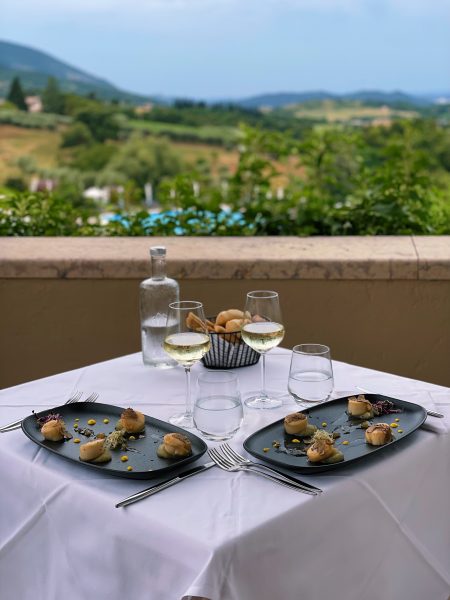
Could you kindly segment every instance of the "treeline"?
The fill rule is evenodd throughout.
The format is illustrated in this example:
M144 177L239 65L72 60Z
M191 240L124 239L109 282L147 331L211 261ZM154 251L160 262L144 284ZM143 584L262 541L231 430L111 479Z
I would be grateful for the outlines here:
M17 195L4 199L0 225L0 235L371 235L450 234L450 131L432 120L400 121L389 127L313 129L299 139L284 133L241 127L238 148L239 157L237 168L230 172L214 173L208 164L189 171L164 141L135 136L119 147L107 142L87 145L72 158L72 164L60 172L58 189L50 196ZM119 216L113 223L103 224L94 217L99 212L78 196L70 196L63 178L81 172L86 182L89 177L110 182L116 177L123 183ZM151 178L162 213L158 218L152 218L144 208L142 186ZM285 167L298 166L293 174ZM91 171L95 164L99 172Z

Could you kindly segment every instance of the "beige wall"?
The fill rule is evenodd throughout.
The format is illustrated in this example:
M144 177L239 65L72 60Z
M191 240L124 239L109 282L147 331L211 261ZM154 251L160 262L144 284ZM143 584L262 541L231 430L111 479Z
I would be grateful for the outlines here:
M280 292L287 332L284 346L302 342L322 342L331 346L333 358L440 384L450 386L450 281L412 280L279 279L263 280L180 279L182 298L203 300L208 314L213 314L221 309L242 306L246 292L252 289L274 289ZM139 350L140 346L138 308L138 279L44 279L0 279L0 388Z

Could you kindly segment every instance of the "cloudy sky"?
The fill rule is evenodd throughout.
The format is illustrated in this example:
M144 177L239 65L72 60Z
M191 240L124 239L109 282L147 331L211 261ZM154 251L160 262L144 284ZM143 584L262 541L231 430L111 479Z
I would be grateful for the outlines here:
M319 90L342 92L364 89L401 90L417 93L450 91L450 0L18 0L1 3L0 38L36 47L89 72L105 78L122 88L141 93L210 98L242 97L263 92Z

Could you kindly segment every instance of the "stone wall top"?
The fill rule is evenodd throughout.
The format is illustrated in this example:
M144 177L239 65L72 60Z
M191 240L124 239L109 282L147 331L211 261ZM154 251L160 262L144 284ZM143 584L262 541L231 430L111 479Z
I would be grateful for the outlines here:
M166 245L168 254L168 271L171 276L180 279L289 279L396 280L411 279L450 280L450 236L388 236L362 237L198 237L118 238L0 238L0 278L93 279L142 279L150 275L149 250L152 245Z

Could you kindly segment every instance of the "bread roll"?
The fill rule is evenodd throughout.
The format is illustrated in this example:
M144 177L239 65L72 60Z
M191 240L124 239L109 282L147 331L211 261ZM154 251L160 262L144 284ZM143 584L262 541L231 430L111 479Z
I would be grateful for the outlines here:
M241 329L242 325L244 321L243 319L232 319L228 321L227 321L225 325L225 328L227 332L239 332Z
M200 332L206 332L208 328L207 323L201 320L198 316L191 312L189 312L186 318L186 325L192 330Z
M220 312L217 316L216 321L216 325L224 326L228 321L235 319L241 319L244 317L244 313L240 310L236 309L231 309Z

